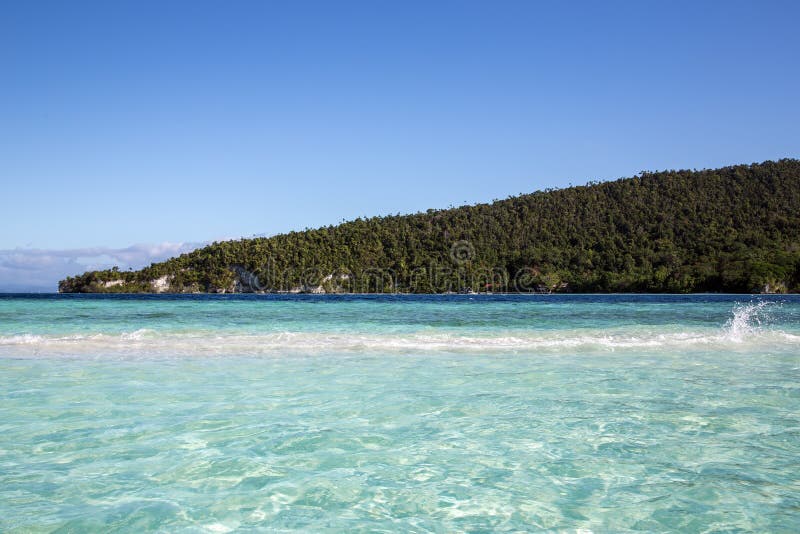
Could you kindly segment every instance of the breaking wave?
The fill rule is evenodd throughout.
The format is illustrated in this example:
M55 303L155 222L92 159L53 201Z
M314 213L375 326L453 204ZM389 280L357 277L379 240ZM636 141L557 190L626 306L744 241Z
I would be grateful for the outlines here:
M521 329L474 332L468 329L448 330L422 330L404 333L390 332L311 332L289 331L266 333L236 332L223 330L182 332L139 329L130 332L57 335L20 334L0 337L0 355L24 356L29 355L177 355L262 355L334 353L511 353L615 351L619 350L644 349L675 351L697 349L739 349L795 347L800 343L800 336L771 327L771 314L780 304L769 302L756 302L735 305L732 315L722 327L686 329L676 325L622 327L614 329L526 330Z

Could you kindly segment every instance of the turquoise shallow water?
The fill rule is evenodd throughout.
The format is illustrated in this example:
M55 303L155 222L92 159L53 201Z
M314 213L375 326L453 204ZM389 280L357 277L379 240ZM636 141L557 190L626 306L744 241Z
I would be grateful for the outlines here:
M0 532L164 531L213 532L274 530L393 531L725 531L797 532L800 525L800 298L745 296L411 296L378 297L294 296L89 297L88 296L0 297Z

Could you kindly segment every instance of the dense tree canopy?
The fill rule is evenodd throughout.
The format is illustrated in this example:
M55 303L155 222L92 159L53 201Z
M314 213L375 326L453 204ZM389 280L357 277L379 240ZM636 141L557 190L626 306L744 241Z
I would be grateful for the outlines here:
M800 291L800 160L786 160L728 167L716 170L647 172L632 178L523 195L496 202L401 216L377 217L271 237L220 242L134 272L96 271L65 279L58 285L61 292L149 292L157 289L176 292L261 291L391 292L500 291L658 292L723 291L727 292Z

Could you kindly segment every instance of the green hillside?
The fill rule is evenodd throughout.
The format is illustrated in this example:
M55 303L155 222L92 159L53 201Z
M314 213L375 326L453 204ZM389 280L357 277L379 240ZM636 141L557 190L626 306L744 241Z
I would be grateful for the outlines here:
M269 237L220 242L134 272L113 270L90 272L59 282L61 292L212 292L251 291L358 292L535 291L610 292L725 292L800 291L800 160L787 159L711 170L656 172L614 181L533 193L491 203L401 216L378 217Z

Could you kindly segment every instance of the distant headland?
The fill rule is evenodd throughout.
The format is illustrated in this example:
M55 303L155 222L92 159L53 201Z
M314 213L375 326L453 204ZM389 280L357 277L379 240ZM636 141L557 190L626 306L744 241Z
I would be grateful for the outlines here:
M136 271L103 270L66 278L59 283L59 292L136 293L226 293L234 292L343 293L555 292L700 292L767 293L800 291L800 160L787 159L711 170L644 172L635 177L516 196L490 203L413 214L359 219L336 225L273 236L216 243Z

